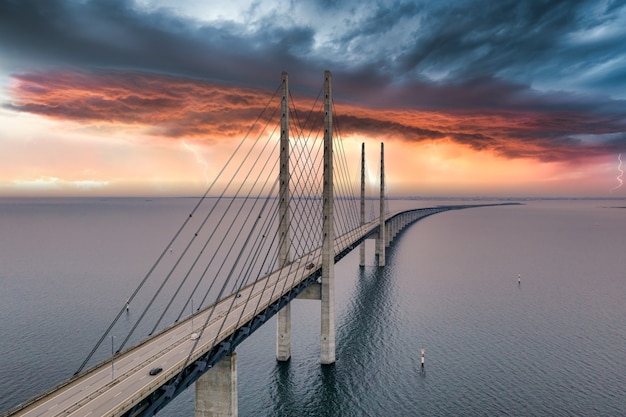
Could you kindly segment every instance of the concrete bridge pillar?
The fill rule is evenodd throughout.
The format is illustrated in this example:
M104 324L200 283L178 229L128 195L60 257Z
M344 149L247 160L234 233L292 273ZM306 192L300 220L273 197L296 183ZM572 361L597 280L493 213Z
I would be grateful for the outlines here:
M390 227L390 239L389 237L390 243L394 240L397 233L398 222L398 218L396 216L392 221Z
M290 229L290 177L289 158L290 154L289 131L288 79L288 74L283 71L282 76L281 129L280 145L279 190L279 246L280 244L278 264L281 267L288 265L291 260L290 249L291 244ZM291 356L291 314L290 303L279 311L277 315L276 348L276 357L278 361L288 361Z
M363 226L365 222L365 143L362 143L361 162L361 172L360 207L360 225ZM359 249L360 253L360 257L359 266L365 266L365 242L362 242Z
M231 355L227 355L221 360L211 369L201 376L195 383L195 417L238 417L237 390L237 380L236 353L233 352Z
M334 275L334 227L333 223L334 213L333 160L332 125L332 77L330 71L325 71L324 96L324 148L323 197L323 232L322 255L321 300L321 348L320 359L322 364L331 364L335 362L335 312Z
M399 218L396 216L394 218L392 222L391 229L392 229L391 234L392 235L390 240L394 241L393 240L397 234L399 222Z
M389 247L391 243L392 239L393 227L393 219L390 219L385 225L385 247Z
M380 267L385 266L386 262L385 254L386 234L386 228L384 218L385 220L384 182L384 143L381 143L381 166L380 189L380 218L379 231L378 235L377 244L378 266Z

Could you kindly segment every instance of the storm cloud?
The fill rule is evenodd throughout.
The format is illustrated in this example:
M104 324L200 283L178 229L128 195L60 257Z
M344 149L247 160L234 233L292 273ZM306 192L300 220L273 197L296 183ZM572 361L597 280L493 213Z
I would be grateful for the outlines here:
M356 111L343 114L345 131L377 134L403 141L452 140L479 149L491 149L506 157L532 157L546 160L573 159L605 152L626 151L626 48L622 45L626 32L626 5L618 1L569 0L565 1L395 1L391 3L335 2L291 2L288 8L272 2L255 3L233 15L208 12L195 15L176 3L111 0L0 0L0 49L5 67L13 76L12 99L4 108L59 118L147 124L164 135L177 136L215 132L235 135L259 107L260 96L275 87L283 70L290 72L292 88L304 97L315 97L326 69L333 71L335 100ZM93 91L92 81L101 95L63 96L63 91ZM211 89L219 91L220 108L208 104ZM447 122L435 127L424 115L439 116ZM125 92L114 99L107 84ZM480 125L478 112L491 123Z

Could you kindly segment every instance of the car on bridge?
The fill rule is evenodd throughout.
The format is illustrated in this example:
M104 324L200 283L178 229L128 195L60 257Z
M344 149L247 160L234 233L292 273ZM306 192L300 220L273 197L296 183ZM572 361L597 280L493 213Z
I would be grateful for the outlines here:
M315 266L315 264L314 263L310 263L308 264L307 264L305 268L308 270L310 270L314 268Z
M150 373L148 374L153 376L159 374L163 369L160 367L154 367L156 368L152 368L149 372Z

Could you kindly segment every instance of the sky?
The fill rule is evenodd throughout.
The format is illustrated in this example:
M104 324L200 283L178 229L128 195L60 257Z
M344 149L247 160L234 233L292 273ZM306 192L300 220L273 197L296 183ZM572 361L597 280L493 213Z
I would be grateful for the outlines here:
M0 0L0 196L140 196L199 195L224 163L279 83L282 71L288 72L291 91L304 102L315 98L327 69L333 73L333 99L349 164L358 172L360 143L366 143L369 167L377 164L379 143L385 142L386 184L390 196L626 197L623 173L626 161L626 2L605 0L473 0L409 1L313 0L309 1L101 0Z

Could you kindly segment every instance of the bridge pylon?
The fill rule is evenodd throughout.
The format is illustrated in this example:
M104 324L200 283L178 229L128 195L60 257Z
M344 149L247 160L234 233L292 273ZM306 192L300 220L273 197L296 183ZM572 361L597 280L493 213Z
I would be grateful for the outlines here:
M321 299L321 350L320 359L322 364L333 364L335 360L335 320L334 249L334 214L333 210L334 200L333 177L333 156L332 105L332 74L326 70L324 86L324 145L323 168L323 231L322 256Z
M288 83L288 74L283 71L282 76L281 126L279 166L279 249L278 268L286 267L291 261L290 247L291 243L290 232L290 213L289 209L291 197L290 188L290 166L289 159L290 155L289 132L289 105L288 98L289 94ZM291 303L287 303L277 314L276 349L276 357L278 361L288 361L291 356Z
M365 223L365 144L363 141L361 149L361 170L360 197L360 226L362 227ZM359 266L365 266L365 242L361 242L359 249Z
M385 184L384 161L384 143L381 142L381 152L380 169L381 173L380 180L380 220L378 237L376 241L376 245L378 258L378 267L384 267L386 263L386 253L385 249L386 245L386 235L385 212Z

